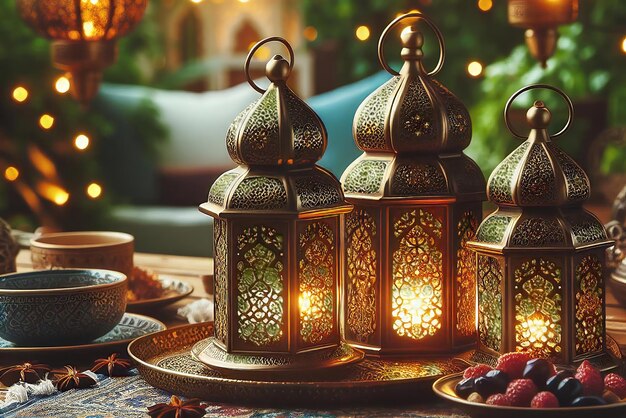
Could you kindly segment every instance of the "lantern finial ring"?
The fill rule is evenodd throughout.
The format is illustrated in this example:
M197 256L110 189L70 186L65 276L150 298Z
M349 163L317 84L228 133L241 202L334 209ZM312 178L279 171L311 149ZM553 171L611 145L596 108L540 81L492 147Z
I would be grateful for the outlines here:
M266 90L258 86L251 77L249 70L251 60L254 55L260 47L267 43L275 41L281 43L285 46L289 53L289 71L293 70L294 60L294 52L292 47L288 41L281 37L275 36L271 37L268 37L257 42L250 50L246 58L244 66L244 71L248 82L253 89L262 94L266 92Z
M432 29L436 36L439 44L440 52L438 63L434 69L427 74L430 76L434 76L442 69L445 58L445 45L442 33L430 18L421 12L409 12L394 19L385 29L381 35L378 45L378 58L380 63L385 70L394 76L398 76L400 74L390 67L385 60L384 53L384 46L387 36L398 23L406 19L411 18L421 19Z
M574 114L574 109L573 104L568 95L558 88L547 84L531 84L520 89L509 98L504 109L504 118L507 129L515 136L521 139L527 139L529 135L521 135L514 130L509 119L509 113L510 107L516 98L520 96L524 92L535 89L544 89L551 90L559 94L565 101L568 107L568 118L563 128L556 133L550 136L550 138L557 138L567 131L571 124Z

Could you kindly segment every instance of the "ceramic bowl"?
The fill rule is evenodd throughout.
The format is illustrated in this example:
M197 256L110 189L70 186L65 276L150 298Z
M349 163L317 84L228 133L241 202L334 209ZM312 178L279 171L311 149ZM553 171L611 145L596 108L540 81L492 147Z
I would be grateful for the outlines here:
M126 305L127 278L123 273L107 270L46 270L23 273L13 273L0 276L0 337L19 345L46 345L77 344L91 341L108 333L119 323L125 311Z
M121 272L130 277L132 273L133 264L134 242L133 236L125 233L101 231L86 231L82 232L65 232L44 234L31 240L31 256L33 267L37 269L66 268L87 268L113 270Z

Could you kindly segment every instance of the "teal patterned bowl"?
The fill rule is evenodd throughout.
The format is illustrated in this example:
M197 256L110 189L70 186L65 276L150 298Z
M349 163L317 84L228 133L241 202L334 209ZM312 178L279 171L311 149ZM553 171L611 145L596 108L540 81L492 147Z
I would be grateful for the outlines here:
M0 337L18 345L41 346L76 344L88 342L104 335L113 329L119 322L126 309L127 277L122 273L106 270L92 270L64 269L35 271L26 273L13 273L0 276Z

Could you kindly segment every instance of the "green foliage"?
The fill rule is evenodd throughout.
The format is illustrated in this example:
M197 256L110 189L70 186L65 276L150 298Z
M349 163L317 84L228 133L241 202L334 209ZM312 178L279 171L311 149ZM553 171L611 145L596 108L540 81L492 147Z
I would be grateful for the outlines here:
M50 42L36 34L19 18L14 0L0 1L0 176L8 166L15 166L21 173L16 182L9 182L0 177L0 215L21 228L33 228L41 224L55 225L70 229L87 228L96 224L113 198L105 183L103 197L93 200L86 195L86 188L93 180L102 184L102 168L94 157L103 140L112 130L110 122L96 113L82 108L69 94L59 94L54 89L54 81L64 73L53 68L50 59ZM135 32L119 42L119 60L105 74L105 80L135 84L151 82L152 75L143 72L144 61L158 58L161 44L156 26L147 20ZM157 120L156 108L147 101L129 117L141 127L139 141L152 150L165 133ZM62 206L54 204L43 192L51 183L69 192L69 200ZM90 147L81 153L73 147L73 139L80 133L85 133L91 140ZM29 92L28 99L20 104L12 99L12 92L16 86L24 86ZM44 112L54 116L54 124L50 130L42 130L37 121Z

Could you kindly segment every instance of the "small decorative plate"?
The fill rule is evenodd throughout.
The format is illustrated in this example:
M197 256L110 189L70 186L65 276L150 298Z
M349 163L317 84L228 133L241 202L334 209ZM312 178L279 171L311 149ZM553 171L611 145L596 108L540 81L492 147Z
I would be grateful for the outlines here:
M183 281L165 276L160 276L159 279L163 287L164 291L163 295L157 298L145 299L134 301L129 301L127 304L127 312L144 312L157 310L174 303L190 295L194 290L193 286Z
M612 404L599 406L581 407L541 408L517 407L504 407L471 402L457 396L454 390L455 386L462 378L462 373L455 373L438 379L433 385L433 390L436 395L453 403L457 407L467 413L473 418L588 418L592 417L611 418L621 418L626 417L626 402Z
M120 322L107 334L89 343L69 346L35 347L30 347L18 346L10 342L0 338L0 355L23 353L39 355L44 354L60 353L71 351L73 354L78 351L97 349L106 349L112 352L127 345L136 338L159 331L163 331L166 327L163 323L147 316L125 313Z
M284 406L311 406L318 409L323 406L391 402L414 402L433 397L431 387L434 380L446 374L461 371L466 365L446 357L435 357L421 360L368 358L356 364L315 374L300 373L297 377L280 378L265 376L257 379L228 377L193 359L190 351L196 343L213 335L213 322L209 322L177 327L135 340L128 347L129 355L135 360L138 370L148 383L169 392L210 401L243 404L268 404ZM456 357L468 359L472 352L468 352Z

